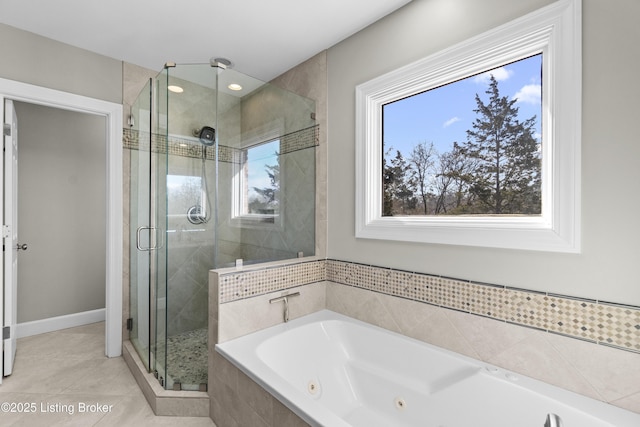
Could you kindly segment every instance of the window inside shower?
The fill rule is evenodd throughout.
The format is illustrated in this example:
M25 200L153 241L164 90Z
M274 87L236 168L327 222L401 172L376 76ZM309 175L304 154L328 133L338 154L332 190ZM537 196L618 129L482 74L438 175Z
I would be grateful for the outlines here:
M234 191L237 204L234 208L234 217L257 221L264 223L273 223L280 212L280 176L281 170L279 153L280 149L280 139L264 142L244 149L240 151L240 161L238 162L234 182Z
M167 198L172 202L168 204L168 210L167 214L172 217L184 217L191 207L197 205L202 205L203 193L202 179L200 176L184 175L167 175Z

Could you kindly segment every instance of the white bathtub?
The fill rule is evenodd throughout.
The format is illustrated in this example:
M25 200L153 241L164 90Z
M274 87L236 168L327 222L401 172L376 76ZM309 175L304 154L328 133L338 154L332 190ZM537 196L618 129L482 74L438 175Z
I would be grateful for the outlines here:
M597 401L377 327L326 310L217 345L215 349L294 412L312 426L348 427L544 427L548 413L556 414L562 419L562 427L640 427L640 415Z

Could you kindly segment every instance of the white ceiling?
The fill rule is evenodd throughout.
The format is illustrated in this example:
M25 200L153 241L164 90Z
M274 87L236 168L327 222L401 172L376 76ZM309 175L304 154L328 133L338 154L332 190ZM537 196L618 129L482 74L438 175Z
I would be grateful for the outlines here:
M207 63L211 57L223 57L231 60L236 70L267 81L323 50L335 44L402 6L412 0L114 0L0 0L0 22L75 46L154 70L160 70L166 62L187 63Z

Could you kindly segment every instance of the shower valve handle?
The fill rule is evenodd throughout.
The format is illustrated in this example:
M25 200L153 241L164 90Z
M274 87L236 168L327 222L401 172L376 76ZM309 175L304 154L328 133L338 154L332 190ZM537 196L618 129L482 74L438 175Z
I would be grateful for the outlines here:
M17 244L16 247L17 250L22 250L26 251L28 248L27 244Z

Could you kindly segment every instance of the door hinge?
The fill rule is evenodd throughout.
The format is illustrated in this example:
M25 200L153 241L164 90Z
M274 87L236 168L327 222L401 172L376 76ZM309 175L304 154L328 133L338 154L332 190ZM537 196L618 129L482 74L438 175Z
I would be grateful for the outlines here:
M11 235L11 226L9 225L2 225L2 238L9 238Z
M7 136L11 136L12 131L11 130L11 124L6 123L4 124L3 125L3 135Z
M8 339L11 337L10 326L4 326L2 330L3 339Z
M133 318L128 318L126 321L126 327L128 331L132 331L133 329Z

